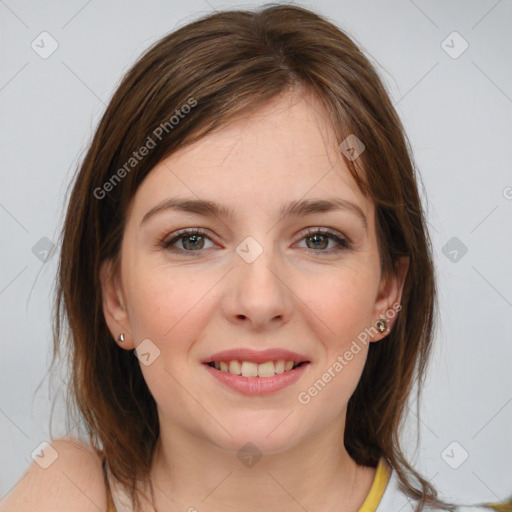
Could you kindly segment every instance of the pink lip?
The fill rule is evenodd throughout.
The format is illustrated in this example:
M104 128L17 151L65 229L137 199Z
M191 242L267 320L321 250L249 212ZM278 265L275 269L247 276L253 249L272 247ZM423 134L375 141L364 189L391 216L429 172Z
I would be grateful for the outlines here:
M209 373L223 384L240 393L249 396L258 396L265 395L276 392L295 383L304 372L310 363L305 363L292 370L286 371L283 373L274 375L273 377L244 377L241 375L236 375L216 369L205 363L203 365Z
M247 348L238 348L240 349L235 349L218 352L207 358L201 360L202 363L217 362L228 362L232 360L247 361L257 363L261 363L283 359L286 361L294 361L295 363L304 362L309 362L308 357L292 351L281 349L269 349L261 351L257 351Z

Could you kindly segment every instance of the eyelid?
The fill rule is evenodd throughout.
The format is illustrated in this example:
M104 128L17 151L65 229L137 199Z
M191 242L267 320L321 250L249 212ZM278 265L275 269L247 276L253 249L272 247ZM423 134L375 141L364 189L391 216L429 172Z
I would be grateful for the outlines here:
M310 226L301 230L297 236L304 237L304 236L314 234L318 232L322 232L336 236L344 239L348 242L351 242L350 238L344 234L334 229L326 227L318 226ZM172 239L185 234L191 234L195 233L207 236L211 239L216 238L211 236L208 229L202 228L191 227L189 228L182 228L175 231L164 236L161 241L167 241L168 239Z
M177 249L172 247L174 241L175 244L180 238L182 238L186 236L199 235L207 239L216 244L214 237L210 236L209 231L203 228L182 228L167 235L159 241L158 245L169 251L185 254L186 253L193 253L198 254L202 252L201 250L197 251L186 251L182 249Z
M326 227L315 226L302 229L299 233L297 243L298 243L309 237L316 235L327 235L330 239L335 241L339 245L326 250L318 250L305 248L308 252L315 253L320 256L323 255L331 255L346 249L352 249L353 244L347 236L336 230ZM215 237L212 237L207 229L191 227L189 228L182 228L172 233L168 234L163 238L159 240L159 245L167 250L182 254L191 253L197 256L206 249L202 249L195 251L187 251L183 249L177 249L172 247L179 239L188 236L198 235L211 241L216 244Z
M319 255L323 254L327 255L334 254L342 250L351 249L353 248L353 244L349 237L338 231L331 228L323 227L317 226L319 227L309 227L299 233L299 242L309 237L316 235L329 235L331 240L335 240L338 244L338 246L324 251L316 251L312 249L309 251Z
M321 233L328 234L338 237L347 241L348 243L352 241L343 233L332 228L325 227L321 226L310 226L312 227L305 228L299 232L299 236L302 238L305 236L312 235L319 232Z

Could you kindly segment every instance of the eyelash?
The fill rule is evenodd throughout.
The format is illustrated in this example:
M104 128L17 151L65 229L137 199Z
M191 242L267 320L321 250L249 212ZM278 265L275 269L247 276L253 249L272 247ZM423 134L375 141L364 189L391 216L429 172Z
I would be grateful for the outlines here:
M336 254L347 249L351 249L351 244L348 240L337 235L336 233L329 230L317 228L310 229L304 233L300 240L312 237L316 235L326 236L335 241L340 245L330 249L318 251L314 249L309 249L314 255L319 256L325 254ZM160 245L165 249L173 252L190 253L194 256L199 256L202 250L190 251L183 249L172 248L171 246L178 241L189 236L199 235L208 239L211 240L206 231L200 228L193 229L186 229L178 231L171 239L167 237L161 240Z

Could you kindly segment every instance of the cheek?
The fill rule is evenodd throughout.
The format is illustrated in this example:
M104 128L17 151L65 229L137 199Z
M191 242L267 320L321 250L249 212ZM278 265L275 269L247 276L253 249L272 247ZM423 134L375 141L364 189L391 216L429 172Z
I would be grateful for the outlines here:
M169 337L173 337L176 341L187 336L183 331L190 325L191 318L197 319L195 314L200 308L201 298L205 296L211 286L208 282L191 277L185 272L173 272L168 269L145 267L147 268L134 269L127 277L128 286L127 294L130 299L130 309L129 314L134 336L137 341L147 338L153 339L158 343ZM174 335L179 332L179 337Z
M365 329L371 326L374 302L372 298L375 291L372 277L362 272L357 273L352 271L341 272L334 278L317 278L315 288L304 286L301 293L304 301L314 314L309 316L309 324L316 333L316 337L323 346L323 354L311 377L304 385L298 398L301 404L309 404L311 414L322 416L327 422L342 412L359 383L367 359L369 344Z
M318 274L314 278L310 276L304 279L301 285L297 290L297 294L315 314L323 332L327 334L328 343L326 348L340 350L366 328L370 326L373 318L374 299L377 288L372 274L362 269L345 268L335 272L331 272L325 275Z

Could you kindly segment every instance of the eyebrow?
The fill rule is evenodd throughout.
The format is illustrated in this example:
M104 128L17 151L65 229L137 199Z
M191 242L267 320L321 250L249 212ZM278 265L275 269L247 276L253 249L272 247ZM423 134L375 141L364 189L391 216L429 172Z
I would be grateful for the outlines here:
M296 217L305 216L321 212L338 211L348 211L358 216L363 223L366 231L368 230L368 221L362 209L357 205L351 202L341 198L329 198L327 199L304 199L293 201L283 206L280 211L282 219L292 217ZM163 211L172 210L180 212L191 213L207 217L225 217L231 219L235 216L232 209L226 205L220 204L216 202L202 199L193 199L173 197L165 200L158 204L146 213L141 221L141 225L151 217Z

